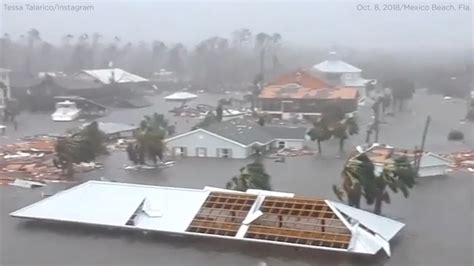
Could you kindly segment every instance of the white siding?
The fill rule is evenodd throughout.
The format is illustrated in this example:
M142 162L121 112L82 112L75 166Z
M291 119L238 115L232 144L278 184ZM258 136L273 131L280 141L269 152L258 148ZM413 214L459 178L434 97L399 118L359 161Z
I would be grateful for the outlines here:
M445 175L449 167L445 165L441 165L439 166L421 167L420 166L419 175L421 177L436 176Z
M185 136L180 137L166 141L166 146L169 154L173 156L173 152L176 147L185 147L187 151L186 156L191 157L197 157L196 150L197 152L197 148L206 148L206 153L207 157L218 157L217 149L231 149L231 158L242 159L247 158L250 153L250 149L243 147L231 142L225 140L202 131L198 130Z
M420 177L425 177L434 176L445 175L446 171L450 168L448 167L450 166L446 165L426 166L420 165L419 174ZM376 165L375 166L375 172L376 174L380 174L383 170L383 165L378 164Z

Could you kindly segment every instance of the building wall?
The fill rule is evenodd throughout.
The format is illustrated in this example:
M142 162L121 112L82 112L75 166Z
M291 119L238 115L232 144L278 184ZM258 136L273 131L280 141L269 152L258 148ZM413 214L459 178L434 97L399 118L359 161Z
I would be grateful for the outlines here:
M438 166L421 167L420 165L419 176L421 177L436 176L445 175L449 167L445 165L440 165Z
M450 168L449 165L445 164L431 165L423 164L423 162L420 163L419 176L422 177L427 177L434 176L445 175L447 170ZM376 174L380 174L383 170L383 165L378 164L376 165L375 166L375 172Z
M219 157L219 153L216 149L221 149L223 148L231 150L230 158L242 159L247 158L251 153L251 148L247 148L243 147L231 142L222 139L202 131L197 130L195 132L185 136L167 141L166 142L166 146L169 155L176 155L176 147L184 147L186 151L185 156L190 157L198 157L197 148L206 148L206 157Z
M350 113L356 111L358 108L358 98L352 99L339 99L335 100L313 99L293 99L287 100L283 99L275 98L273 99L259 99L260 108L264 112L280 114L287 114L288 117L291 114L314 114L321 113L329 107L336 106L340 108L345 113ZM282 103L287 102L284 104Z
M9 70L4 69L0 69L0 81L7 87L6 90L6 96L3 90L0 94L0 106L5 106L6 102L7 99L11 98L11 92L9 76Z

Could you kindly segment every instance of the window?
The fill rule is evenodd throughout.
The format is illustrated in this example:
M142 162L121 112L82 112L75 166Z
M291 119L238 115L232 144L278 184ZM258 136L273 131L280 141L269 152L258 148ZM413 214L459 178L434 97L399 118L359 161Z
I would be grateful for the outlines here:
M186 148L184 147L175 147L175 156L186 156Z
M278 141L278 148L281 149L285 148L285 141Z
M219 157L224 158L230 158L231 156L231 150L229 149L223 148L219 150Z

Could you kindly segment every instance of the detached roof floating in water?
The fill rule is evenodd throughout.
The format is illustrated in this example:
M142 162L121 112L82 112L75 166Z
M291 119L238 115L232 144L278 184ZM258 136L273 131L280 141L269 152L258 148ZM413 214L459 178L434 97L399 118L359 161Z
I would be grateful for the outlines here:
M89 181L9 214L13 217L78 223L143 230L176 233L254 242L364 254L375 254L382 248L390 256L389 240L403 228L404 224L396 221L329 200L300 198L288 193L254 190L243 192L207 187L202 190L95 181Z

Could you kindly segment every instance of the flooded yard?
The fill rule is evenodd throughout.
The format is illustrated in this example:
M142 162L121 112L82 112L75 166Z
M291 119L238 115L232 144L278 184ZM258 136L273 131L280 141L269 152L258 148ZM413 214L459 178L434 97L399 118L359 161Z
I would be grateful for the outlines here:
M393 195L391 205L384 205L383 214L407 225L391 243L392 257L388 259L382 251L375 257L363 257L334 253L255 244L187 237L174 237L161 234L147 234L98 229L86 226L28 222L10 218L8 213L41 199L42 189L29 190L6 186L0 187L1 199L0 221L2 240L0 244L0 265L98 265L111 264L134 265L258 265L262 262L270 265L473 265L473 206L474 174L466 172L455 172L447 176L419 178L418 183L407 200L401 195ZM431 115L432 121L425 149L435 152L445 152L474 149L474 125L459 123L466 113L462 100L443 100L441 96L417 94L404 112L386 118L387 124L382 125L380 136L381 142L404 148L419 146L426 115ZM195 158L178 159L174 167L150 171L127 171L122 167L129 163L124 152L114 152L100 159L105 168L76 177L77 182L104 177L115 181L180 187L201 188L206 185L221 187L247 163L252 160L205 159ZM346 156L339 156L336 139L323 143L323 155L288 158L284 164L264 159L267 171L272 177L273 190L293 192L299 195L336 199L330 186L340 183L340 173ZM0 142L12 142L15 138L40 133L58 133L81 122L55 123L51 121L48 114L25 114L19 117L20 126L17 132L10 131ZM142 116L154 112L165 113L173 121L177 122L178 133L188 130L197 121L193 119L175 118L166 112L175 104L165 103L161 97L156 97L154 105L143 109L125 110L115 110L100 121L128 123L138 123ZM346 151L365 140L365 129L371 112L364 107L360 115L361 134L346 141ZM462 142L448 142L446 137L450 129L461 129L467 138ZM197 103L213 103L225 96L219 95L201 95ZM58 189L73 185L61 184Z

